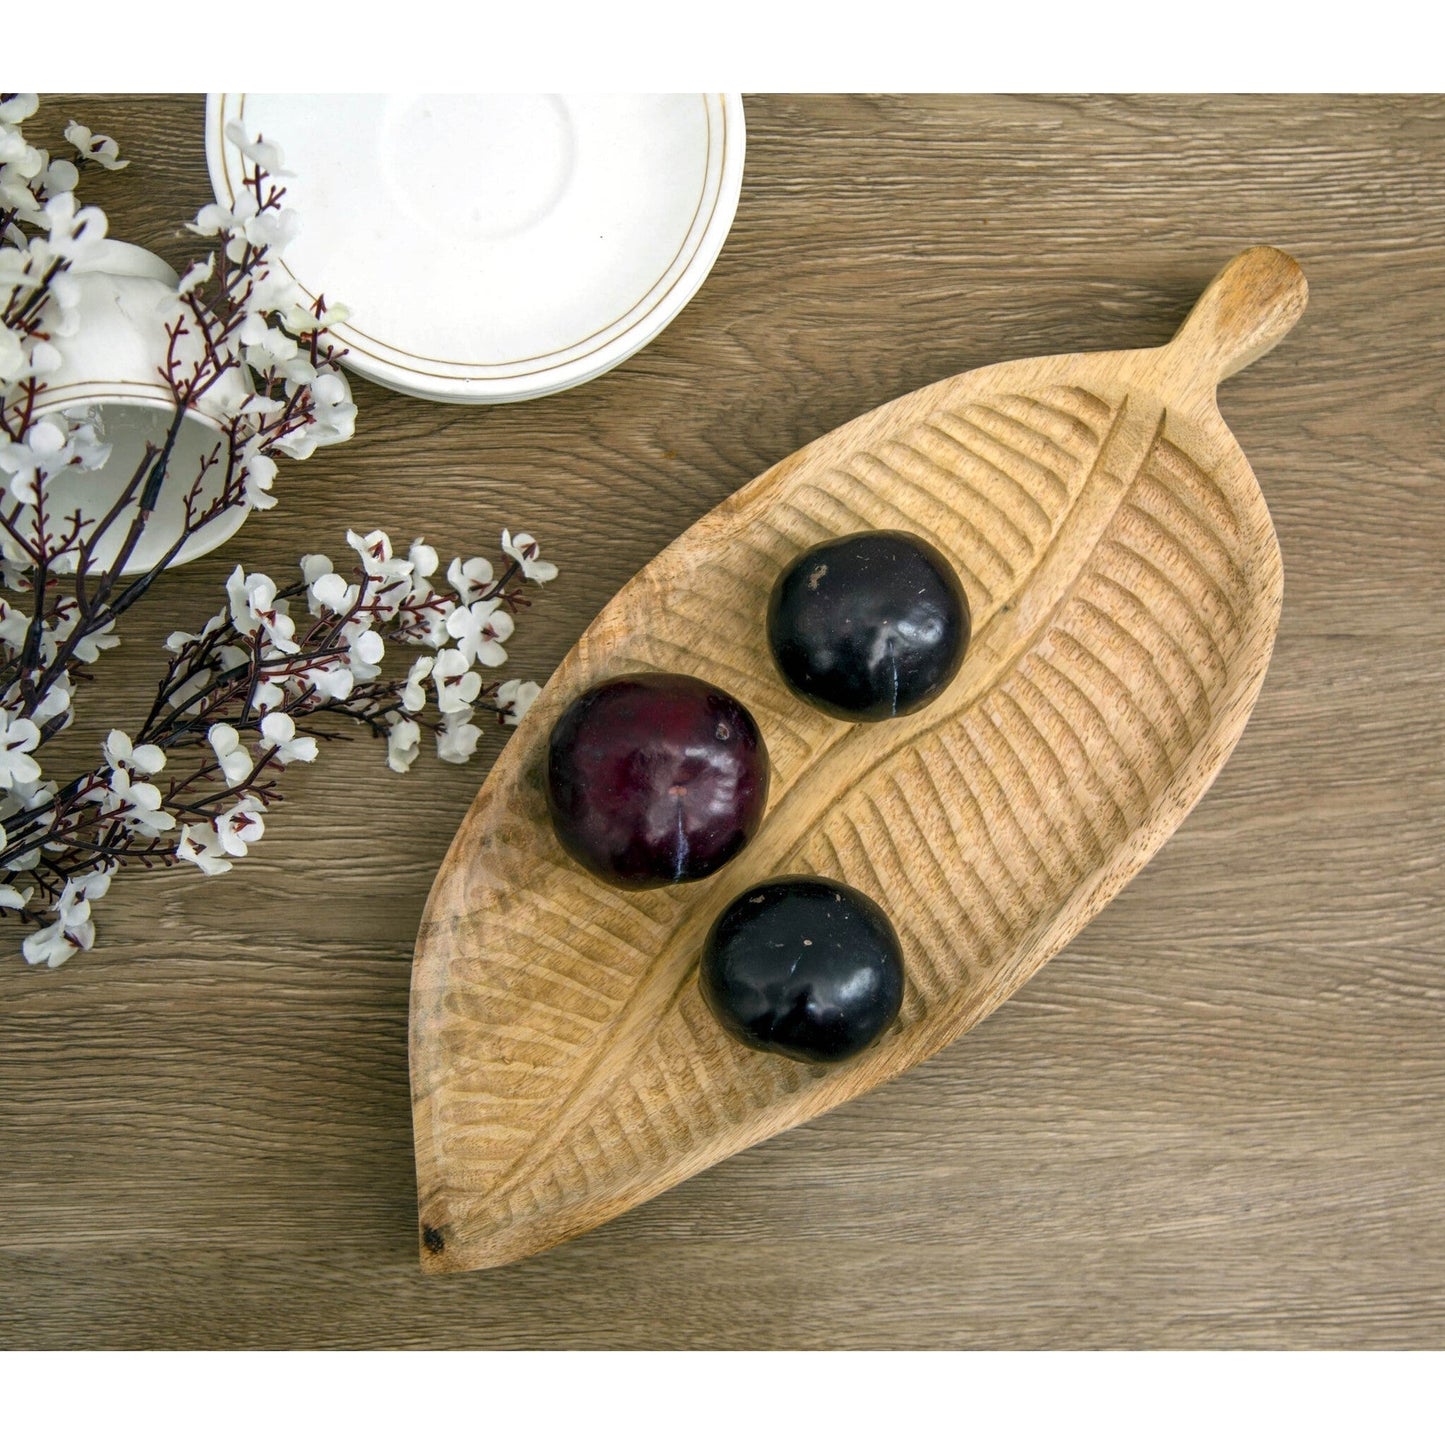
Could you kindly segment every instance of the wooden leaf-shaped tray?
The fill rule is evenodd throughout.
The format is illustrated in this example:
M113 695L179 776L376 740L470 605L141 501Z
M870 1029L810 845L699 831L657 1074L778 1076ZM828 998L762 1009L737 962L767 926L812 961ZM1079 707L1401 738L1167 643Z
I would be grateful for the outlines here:
M740 1149L811 1118L907 1069L960 1035L1016 990L1142 867L1205 791L1238 740L1262 683L1281 611L1281 561L1263 495L1214 402L1217 383L1270 348L1302 314L1307 292L1300 268L1280 251L1259 247L1240 254L1208 288L1173 341L1163 348L1025 360L972 371L884 405L788 457L698 522L623 588L582 636L510 741L462 825L434 885L419 933L412 986L411 1059L423 1267L432 1273L501 1265L582 1233ZM649 670L695 673L740 697L761 725L774 765L768 815L739 858L706 881L642 893L613 890L572 863L553 839L542 777L551 724L578 692L609 675ZM767 651L763 616L774 579L806 547L863 528L898 528L926 537L956 564L973 610L974 638L961 674L930 708L892 721L850 726L808 707L783 687ZM857 886L887 909L904 946L908 988L899 1021L874 1049L830 1070L744 1049L716 1026L695 984L699 946L719 910L745 886L784 872L819 873Z

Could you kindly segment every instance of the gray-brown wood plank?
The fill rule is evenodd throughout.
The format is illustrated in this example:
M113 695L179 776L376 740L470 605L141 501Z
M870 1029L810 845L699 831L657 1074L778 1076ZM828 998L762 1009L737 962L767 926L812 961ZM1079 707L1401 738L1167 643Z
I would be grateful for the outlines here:
M1254 241L1289 249L1310 276L1311 309L1281 349L1224 387L1221 404L1270 501L1284 554L1287 599L1276 655L1253 721L1213 790L1144 874L1013 1000L957 1045L877 1092L725 1163L583 1239L502 1271L424 1281L417 1268L405 1022L412 936L431 876L502 736L463 771L428 758L397 780L374 741L334 744L293 779L251 861L220 881L178 872L124 877L97 911L101 946L52 973L25 968L11 928L0 961L0 1344L13 1346L1438 1347L1445 1343L1445 723L1445 672L1437 632L1445 598L1445 101L1437 97L768 97L748 98L749 158L738 220L711 279L664 335L619 370L575 392L506 409L448 409L357 383L357 441L282 472L282 505L156 589L106 656L65 744L77 758L144 706L166 631L204 620L236 562L280 573L304 550L342 551L346 526L426 536L445 553L491 549L502 525L532 529L564 570L517 630L515 670L541 679L611 592L699 514L796 446L900 392L995 359L1162 342L1227 256ZM118 234L183 263L199 249L181 225L207 198L199 97L49 97L31 133L55 136L70 115L118 137L133 167L86 180Z

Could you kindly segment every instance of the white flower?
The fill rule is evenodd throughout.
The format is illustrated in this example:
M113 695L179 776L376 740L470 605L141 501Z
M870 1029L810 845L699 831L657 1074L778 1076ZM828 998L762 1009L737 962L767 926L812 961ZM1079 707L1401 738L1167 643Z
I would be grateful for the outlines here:
M259 628L264 629L272 646L280 653L291 654L300 650L294 639L294 624L284 600L278 602L276 584L269 576L259 573L245 575L241 567L237 566L226 583L232 620L238 631L246 635L255 635Z
M481 736L481 730L469 721L471 714L469 709L462 712L451 713L446 716L444 725L437 739L437 754L444 761L461 764L467 762L474 752Z
M0 324L0 387L7 386L22 378L27 362L27 353L21 335ZM0 295L0 309L9 298L4 295Z
M26 908L34 892L34 888L27 888L23 892L10 885L0 885L0 910L7 909L18 911Z
M18 653L23 646L29 630L30 618L23 609L10 605L0 598L0 638L14 651Z
M430 578L439 567L439 558L435 549L425 543L424 539L418 538L413 541L409 550L409 559L411 563L414 584Z
M403 561L393 558L392 547L389 536L378 528L363 537L349 529L346 535L347 542L358 554L368 578L384 587L410 577L412 566L410 559Z
M277 464L271 457L257 450L244 460L244 493L246 504L253 510L267 510L276 505L277 498L271 494L277 472Z
M233 866L213 826L207 824L202 826L188 825L183 826L175 856L183 861L192 862L210 877L230 871Z
M316 739L306 737L296 740L294 718L283 712L267 713L261 720L260 727L262 746L276 749L272 760L283 766L295 760L314 761L319 750Z
M295 211L282 207L269 207L260 210L245 223L242 233L246 242L259 249L268 248L275 254L279 254L300 232L300 217ZM286 174L277 170L272 175Z
M95 254L107 231L107 219L104 212L95 207L79 208L73 192L63 192L49 198L45 203L44 212L49 231L47 243L55 258L74 263Z
M308 582L308 596L312 615L322 616L328 611L341 615L349 613L358 600L359 590L354 584L349 584L336 572L326 572Z
M415 719L404 717L393 724L388 735L388 767L398 773L406 773L419 755L420 726Z
M242 782L251 775L254 766L251 758L241 743L238 732L229 724L217 723L210 728L207 735L227 782L232 785Z
M443 649L436 655L432 677L437 693L438 709L444 714L465 713L469 718L471 714L470 704L478 697L481 686L481 675L468 670L465 655L457 649Z
M125 768L144 775L152 775L162 770L166 763L166 755L160 747L152 744L145 744L133 748L130 737L123 731L117 729L110 731L103 749L107 762L114 768Z
M458 594L463 604L469 604L479 599L493 579L493 569L490 561L481 557L474 557L463 563L460 558L454 558L447 571L447 579Z
M70 161L63 158L53 158L49 163L40 181L41 193L47 197L73 190L79 179L78 168Z
M64 962L79 950L92 948L94 941L94 925L91 919L91 900L103 896L110 886L110 875L102 870L69 879L53 910L56 921L26 938L22 947L27 962L33 965L42 963L52 968Z
M300 678L303 687L314 687L319 698L344 701L352 692L355 679L350 669L337 661L332 661L307 670Z
M22 951L27 962L32 965L42 964L50 968L55 968L73 956L83 945L66 935L64 924L58 921L39 930L25 938L22 944Z
M447 633L458 642L459 649L469 664L475 662L494 668L506 662L507 654L501 643L511 636L515 626L514 620L497 599L474 602L470 607L457 607L448 615Z
M264 822L261 815L265 810L264 805L260 800L244 796L230 809L215 820L215 830L220 843L225 852L234 857L246 856L249 844L259 840L264 832Z
M231 120L225 127L225 138L236 146L246 158L252 161L261 169L274 176L285 175L283 155L280 147L273 142L268 142L258 134L254 140L249 139L244 128L239 120Z
M215 268L216 254L212 251L204 261L194 263L181 278L176 288L179 298L186 298L212 278Z
M381 661L385 653L385 644L381 634L372 629L368 628L354 638L351 643L352 665L354 671L358 661L372 667Z
M330 558L323 554L304 554L300 559L299 563L303 578L307 582L308 586L322 576L335 571Z
M119 159L119 149L116 141L106 135L93 133L86 127L72 120L64 130L65 139L86 159L95 162L105 169L113 171L125 168L131 162Z
M245 318L237 333L237 338L244 348L245 361L257 372L264 374L283 365L297 355L298 343L279 328L269 327L263 315L254 313Z
M163 810L160 790L152 783L133 781L125 767L112 767L106 798L107 808L123 807L126 811L117 820L129 831L145 837L155 837L175 826L175 818Z
M288 375L293 381L310 383L310 420L306 426L277 442L277 449L299 459L312 453L317 447L334 445L350 439L354 432L357 409L352 401L348 383L338 370L328 367L317 370L307 363L304 368L288 366Z
M212 236L230 232L236 225L236 217L233 212L218 203L212 202L202 207L194 221L186 223L186 228L196 234L203 236ZM254 200L247 191L243 196L251 200L254 209Z
M557 565L540 560L540 548L532 534L520 532L514 537L505 529L502 535L502 550L520 563L525 577L530 580L545 583L555 578L558 573Z
M283 686L268 674L262 674L258 679L253 690L250 702L252 709L265 713L281 708L284 704L286 695Z
M30 754L40 741L40 729L30 719L5 717L0 713L0 789L39 781L42 767Z
M39 101L38 95L33 93L14 93L0 101L0 124L9 125L18 125L36 113Z
M502 722L516 726L526 714L541 691L540 685L530 681L510 680L499 686L496 700L502 712Z
M436 659L429 656L424 656L414 661L400 695L401 706L405 711L413 713L422 711L425 706L426 694L423 684L432 672Z
M45 695L32 711L30 719L43 729L53 718L62 717L66 720L61 724L61 730L70 725L73 720L71 709L71 680L68 672L63 672L47 691Z

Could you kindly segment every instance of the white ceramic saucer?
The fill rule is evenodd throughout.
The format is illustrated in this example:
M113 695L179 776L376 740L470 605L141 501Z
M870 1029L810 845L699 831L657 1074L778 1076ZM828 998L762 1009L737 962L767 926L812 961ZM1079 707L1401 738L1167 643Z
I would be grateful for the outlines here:
M720 251L737 207L744 161L744 111L737 95L281 95L224 93L208 96L205 151L217 200L230 206L240 186L243 158L223 134L231 119L283 148L288 196L303 224L284 261L304 290L347 304L351 317L336 329L351 369L383 385L433 400L497 403L537 397L588 381L622 362L661 332L695 294Z

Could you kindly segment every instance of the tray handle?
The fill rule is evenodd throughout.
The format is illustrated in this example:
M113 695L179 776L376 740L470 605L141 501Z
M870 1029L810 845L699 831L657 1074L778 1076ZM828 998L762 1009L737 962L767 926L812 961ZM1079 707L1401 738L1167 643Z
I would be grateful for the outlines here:
M1268 246L1256 246L1239 253L1209 284L1166 349L1171 368L1179 378L1191 382L1190 390L1213 389L1223 380L1252 363L1276 345L1296 325L1308 302L1308 285L1300 265L1287 253Z

